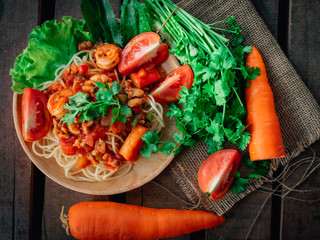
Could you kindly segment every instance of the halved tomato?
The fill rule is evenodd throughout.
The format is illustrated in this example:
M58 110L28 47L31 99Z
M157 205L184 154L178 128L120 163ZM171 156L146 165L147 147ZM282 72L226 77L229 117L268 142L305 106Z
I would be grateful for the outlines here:
M122 52L120 56L120 60L118 66L119 71L124 75L128 75L139 70L144 64L154 63L157 65L163 63L167 59L169 54L169 50L167 44L161 43L161 39L159 35L153 32L147 32L140 34L133 38L125 47Z
M31 142L36 141L46 136L50 129L51 128L52 120L51 116L47 108L47 99L44 93L40 91L30 88L25 88L22 97L21 109L22 117L22 135L25 141Z
M222 197L226 194L230 187L234 178L235 172L239 169L240 161L241 157L237 150L229 149L225 149L214 153L206 159L200 167L198 173L198 180L199 186L203 192L205 192L210 198L214 199L218 199Z
M152 91L151 94L154 98L156 102L163 104L177 101L180 96L181 87L183 86L188 88L189 89L191 88L193 81L194 76L191 67L188 65L183 65L174 70L170 73L163 79L159 81Z

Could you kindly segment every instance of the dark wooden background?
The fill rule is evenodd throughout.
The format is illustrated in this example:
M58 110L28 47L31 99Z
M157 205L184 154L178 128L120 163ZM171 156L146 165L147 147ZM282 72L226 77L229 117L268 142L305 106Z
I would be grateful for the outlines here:
M91 200L107 200L159 208L183 208L185 203L176 197L185 198L180 189L171 178L167 169L154 180L140 188L126 193L112 196L94 196L78 193L62 187L44 176L37 168L33 166L21 147L16 136L13 123L11 106L12 102L11 80L9 74L9 70L13 65L15 57L26 47L28 35L36 25L46 20L55 18L60 20L63 15L81 18L80 5L80 0L0 0L0 40L1 48L0 73L2 80L0 87L0 103L1 125L0 137L1 141L0 156L0 239L73 239L66 236L65 232L61 227L59 217L61 206L65 205L67 209L72 205L80 201ZM320 36L320 0L253 0L254 5L285 52L293 65L320 104L320 72L319 68L320 56L319 52ZM320 239L320 203L316 202L312 204L287 198L283 199L273 196L267 201L249 235L249 239ZM244 239L252 223L268 195L258 190L241 201L226 214L226 223L216 228L182 236L174 239L184 240L191 239ZM300 188L315 188L320 184L319 171L317 169ZM306 194L290 194L289 197L296 197L308 199L319 199L319 191ZM121 1L112 0L111 5L119 16ZM320 153L320 141L312 145L318 157ZM302 170L290 179L293 183L302 174ZM312 155L311 151L307 151L297 159ZM171 193L163 189L160 185L165 186L169 189Z

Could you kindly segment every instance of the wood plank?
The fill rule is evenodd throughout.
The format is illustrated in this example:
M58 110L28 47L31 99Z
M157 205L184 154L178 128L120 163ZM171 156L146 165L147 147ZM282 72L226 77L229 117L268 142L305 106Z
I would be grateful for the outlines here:
M124 195L106 196L97 196L84 194L73 191L65 188L59 185L48 178L46 178L45 185L45 191L43 212L42 233L42 239L50 240L61 239L65 239L67 238L65 230L61 227L60 214L62 205L66 206L65 207L65 213L67 213L69 208L74 204L83 201L105 201L109 200L116 201L122 201ZM55 15L55 19L61 20L62 16L71 16L77 19L81 19L82 17L80 6L80 1L74 0L56 0ZM119 16L120 10L120 1L109 1L114 10L116 15ZM69 236L68 239L74 239L73 237Z
M318 102L320 104L320 97L319 64L319 58L320 52L319 48L320 36L320 29L318 25L320 18L320 5L319 1L313 0L304 0L302 1L292 1L291 16L290 23L291 23L288 41L289 53L289 58L291 62Z
M249 239L255 239L260 240L265 239L270 239L271 213L271 198L268 200L262 210L260 216L259 212L268 196L268 195L257 190L246 197L239 202L230 210L225 214L226 222L223 224L207 231L207 239L245 239L248 234ZM273 188L269 183L266 187ZM253 224L253 228L250 232L250 229ZM254 221L257 216L259 216L255 222Z
M278 16L279 0L270 0L266 1L256 0L252 0L252 2L258 12L264 21L275 38L277 38L278 34Z
M320 71L318 65L320 60L319 53L320 31L318 24L320 18L319 14L320 10L320 1L290 1L291 9L289 22L290 26L288 34L288 53L289 59L318 102L320 104L320 84L318 78ZM312 204L307 202L301 202L287 198L283 200L283 216L282 239L320 239L320 229L317 227L320 223L320 203L316 202ZM311 189L318 188L319 184L319 170L316 170L298 189ZM315 199L319 198L319 191L306 194L291 193L287 196L305 199ZM293 175L293 176L286 180L286 184L291 185L297 182L304 172L306 164ZM317 157L320 153L320 141L318 141L310 147L316 152ZM312 156L311 150L308 150L300 156L296 160Z
M35 239L41 239L41 230L42 218L44 199L45 180L45 176L33 163L32 168L32 175L31 188L33 189L31 197L31 205L30 222L31 220L30 227L30 236ZM48 20L51 20L54 16L54 12L55 0L49 0L47 1L39 0L38 7L38 20L37 24L39 25L43 23Z
M319 227L320 221L320 209L319 190L320 180L319 176L320 172L319 166L297 189L301 190L314 189L319 189L311 192L291 192L283 201L283 216L282 239L320 239L320 231ZM310 163L309 162L304 164L287 179L284 183L289 186L292 186L298 182L305 172ZM311 149L308 149L292 162L296 162L304 158L310 157L314 156L311 150L312 148L318 158L320 155L320 141L317 141L315 144L311 145ZM314 167L320 163L319 158L312 166ZM299 201L292 198L302 199L307 201ZM306 200L313 200L318 199L316 202L308 201Z
M46 182L45 201L43 211L42 235L42 239L48 240L63 239L67 238L65 230L61 227L60 215L62 206L65 206L65 213L67 213L70 207L75 204L79 202L86 201L107 201L109 196L97 196L84 194L73 191L63 187L57 184L50 179L46 177ZM69 240L70 239L75 239L70 236Z
M10 88L12 84L9 74L9 69L13 67L15 58L20 54L27 44L28 36L31 31L37 24L37 12L38 2L35 0L28 0L24 1L0 1L0 23L2 27L2 32L0 36L1 44L1 63L0 71L2 78L2 82L0 88L0 97L1 101L0 110L2 114L0 121L2 128L0 135L2 142L0 149L1 156L0 161L1 166L0 183L0 234L2 239L28 239L30 228L29 216L30 212L30 198L31 162L23 151L16 135L12 118L12 99L13 93Z

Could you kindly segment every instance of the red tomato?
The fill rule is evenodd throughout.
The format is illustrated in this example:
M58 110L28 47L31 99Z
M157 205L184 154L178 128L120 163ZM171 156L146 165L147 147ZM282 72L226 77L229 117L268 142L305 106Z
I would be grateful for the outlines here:
M157 70L158 69L153 68L149 70L145 69L146 68L141 68L138 72L130 74L130 77L135 87L140 88L151 84L159 80L160 80L160 76Z
M61 138L59 139L59 143L65 155L73 155L77 153L77 147L74 147L73 144L74 144L76 139L74 138L76 137L72 137L65 139L66 138Z
M116 134L120 133L121 132L126 129L126 124L117 119L109 129L108 131L113 133Z
M167 44L161 44L158 49L157 51L158 53L156 58L152 61L154 65L159 65L167 60L167 59L169 55L169 48Z
M63 77L63 80L67 86L72 87L72 86L74 83L75 77L78 75L74 74L67 74L66 71Z
M93 131L86 136L86 140L85 143L90 146L93 147L94 145L95 140L101 138L103 138L105 136L106 128L103 126L96 124L93 130Z
M117 81L118 80L115 74L116 73L110 72L112 73L108 73L107 76L111 78L113 81Z
M80 74L86 74L88 71L88 65L86 64L82 65L80 65L77 67Z
M207 194L213 199L218 199L222 197L226 194L230 187L234 178L234 173L238 170L240 163L241 156L236 150L230 149L221 150L213 154L206 160L203 163L200 167L198 174L198 180L199 186L203 192Z
M168 57L169 53L168 46L165 44L161 44L161 39L159 35L153 32L146 32L141 34L140 34L133 38L125 47L122 52L120 56L120 60L118 66L119 71L124 75L128 75L139 70L139 68L146 64L153 63L160 64L165 61Z
M22 117L22 135L25 141L31 142L36 141L46 136L50 129L51 128L52 120L51 116L47 108L47 99L44 93L40 91L30 88L25 88L22 97L21 109Z
M192 85L194 76L191 67L188 65L183 65L169 73L165 78L159 81L152 91L151 94L154 98L156 102L163 104L177 101L180 96L180 91L182 86L186 87L190 89Z

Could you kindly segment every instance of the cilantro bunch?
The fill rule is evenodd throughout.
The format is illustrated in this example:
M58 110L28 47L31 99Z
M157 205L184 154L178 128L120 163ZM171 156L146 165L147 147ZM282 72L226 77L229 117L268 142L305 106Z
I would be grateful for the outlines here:
M251 52L251 47L242 45L243 39L239 25L235 24L235 19L232 17L225 21L217 22L229 26L225 29L215 27L216 24L206 24L179 8L169 0L145 0L149 18L153 26L158 26L165 22L162 30L171 48L170 51L180 60L181 64L189 64L193 70L194 74L194 80L191 90L182 86L181 97L178 104L183 105L182 109L177 104L171 104L167 115L171 118L175 117L176 124L182 135L180 139L180 143L185 146L192 146L196 143L195 139L208 143L208 152L211 154L223 148L223 142L228 141L239 147L241 150L245 150L250 140L250 134L245 123L246 117L246 109L243 103L243 93L248 79L254 79L259 73L259 69L250 69L244 65L244 59L245 55ZM234 35L233 41L229 41L226 37L219 34L215 30L225 31ZM161 147L157 149L161 151Z
M118 119L122 122L125 123L128 116L132 115L131 109L126 105L121 105L116 95L120 93L120 86L117 82L113 82L110 87L106 84L96 82L98 89L95 95L96 99L95 101L89 101L87 93L80 92L69 98L69 102L63 108L69 111L60 119L68 125L73 124L76 117L79 117L79 122L88 121L95 119L99 117L103 117L107 115L110 107L112 108L111 112L113 115L111 125Z

